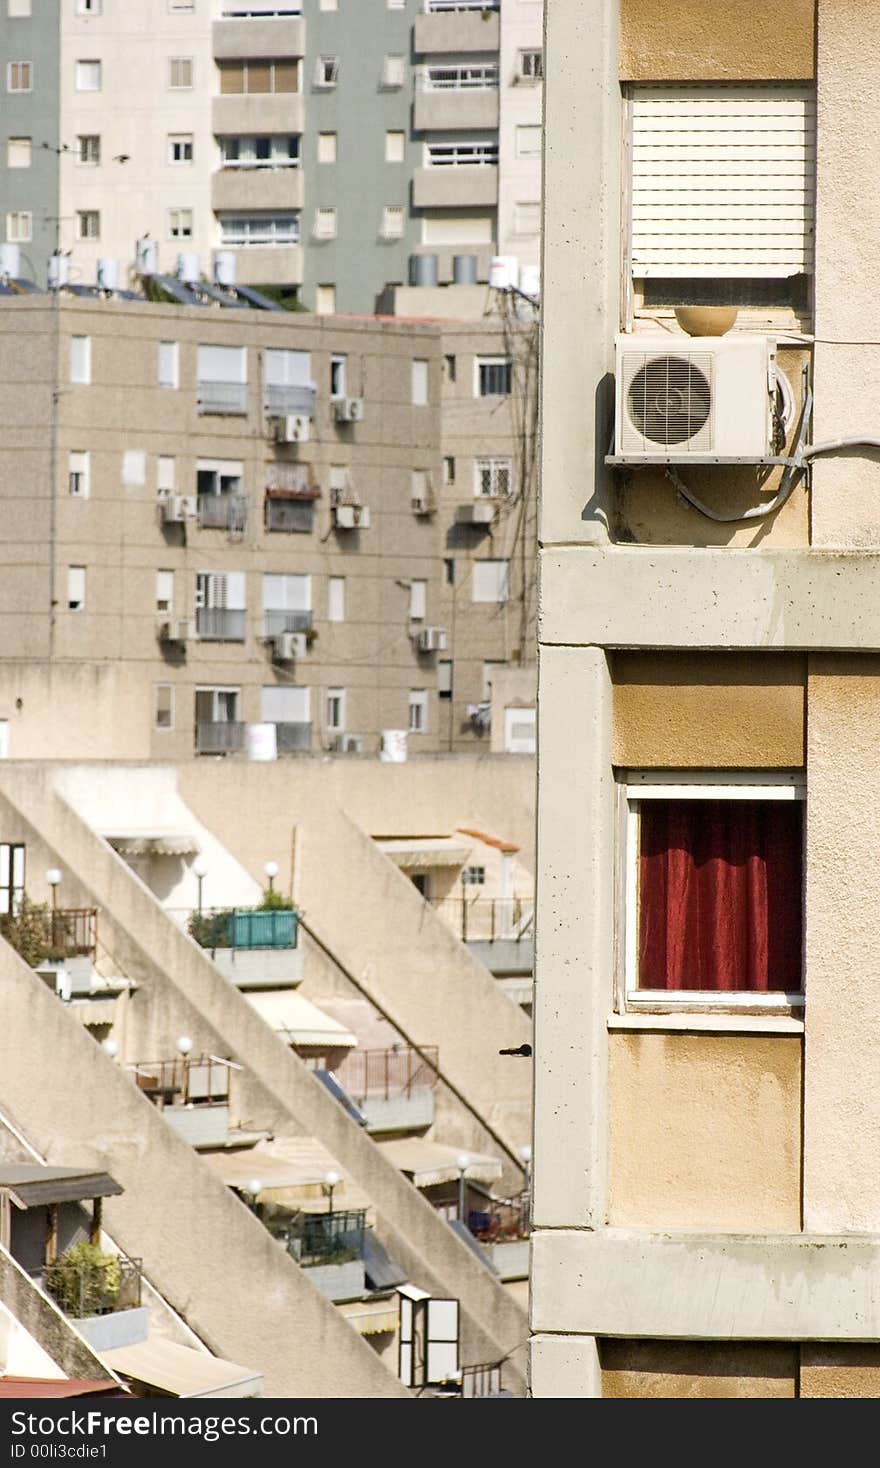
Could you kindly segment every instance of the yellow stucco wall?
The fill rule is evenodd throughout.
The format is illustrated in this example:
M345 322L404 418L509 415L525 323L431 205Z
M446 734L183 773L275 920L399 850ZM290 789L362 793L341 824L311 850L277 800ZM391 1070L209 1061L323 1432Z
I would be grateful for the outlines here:
M613 758L616 765L638 767L788 768L802 766L804 758L805 659L800 655L702 654L652 653L614 653L613 658Z
M603 1398L795 1398L798 1364L797 1347L772 1344L612 1340L603 1340L600 1344Z
M742 0L738 5L721 5L718 0L621 0L620 75L625 80L682 80L810 78L814 73L814 0L788 0L771 8L757 0Z
M626 1032L609 1035L609 1224L650 1228L797 1231L800 1227L801 1130L801 1040L798 1036Z

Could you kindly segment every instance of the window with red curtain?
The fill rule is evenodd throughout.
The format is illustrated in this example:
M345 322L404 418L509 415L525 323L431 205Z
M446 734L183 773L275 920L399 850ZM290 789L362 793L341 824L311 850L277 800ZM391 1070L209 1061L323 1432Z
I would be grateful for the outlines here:
M802 806L800 800L646 799L641 802L638 891L638 989L749 992L798 992L802 987Z

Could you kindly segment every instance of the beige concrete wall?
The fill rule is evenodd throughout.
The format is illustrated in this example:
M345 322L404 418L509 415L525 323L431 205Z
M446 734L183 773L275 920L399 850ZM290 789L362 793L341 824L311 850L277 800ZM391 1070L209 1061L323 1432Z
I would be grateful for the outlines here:
M76 1378L103 1381L109 1386L119 1379L104 1364L53 1301L43 1293L5 1249L0 1248L0 1300L18 1324L19 1332L26 1332L54 1364L55 1369L50 1374L43 1369L42 1374L63 1375ZM3 1370L16 1375L16 1366L9 1359L3 1363ZM25 1356L27 1345L26 1340L17 1345L18 1360ZM30 1352L31 1366L38 1366L35 1352Z
M609 1035L609 1224L621 1227L795 1231L800 1228L801 1130L801 1042L799 1037L628 1033Z
M798 1352L795 1346L739 1343L716 1344L666 1341L606 1340L599 1343L602 1372L602 1396L608 1398L684 1398L794 1398L798 1396Z
M768 9L760 0L747 0L733 7L720 7L715 0L678 0L674 5L665 0L621 0L621 38L620 77L635 80L761 80L810 78L814 72L814 22L815 0L786 0L785 4Z
M806 661L798 655L772 655L759 660L748 654L634 653L613 654L613 761L618 766L683 768L690 767L722 768L799 767L804 763Z

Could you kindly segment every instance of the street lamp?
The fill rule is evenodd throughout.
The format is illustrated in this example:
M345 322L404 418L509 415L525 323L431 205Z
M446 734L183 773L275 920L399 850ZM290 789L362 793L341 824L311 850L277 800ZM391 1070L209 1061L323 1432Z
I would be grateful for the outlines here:
M46 881L50 888L52 913L55 914L57 898L57 888L62 880L62 871L54 867L47 870L45 874Z
M467 1170L470 1165L470 1157L466 1154L461 1154L456 1158L456 1163L459 1173L458 1202L458 1218L461 1223L466 1222L465 1205L465 1175Z
M113 1038L106 1038L101 1043L101 1047L108 1056L113 1060L118 1055L119 1049L118 1043Z
M198 855L193 863L192 870L197 879L198 886L197 891L197 910L200 917L202 910L202 902L203 882L208 870L208 865L203 856Z
M329 1170L325 1173L323 1188L328 1197L328 1214L332 1214L333 1210L333 1196L334 1190L341 1180L340 1176L335 1170Z
M264 872L268 882L268 889L270 893L274 891L274 880L278 874L279 868L278 863L270 860L265 863L264 868Z
M183 1035L177 1039L176 1047L178 1052L184 1058L189 1055L193 1047L193 1041L188 1035Z
M251 1201L250 1206L256 1212L258 1195L263 1190L263 1184L261 1179L254 1178L250 1180L246 1186L246 1190L250 1197Z

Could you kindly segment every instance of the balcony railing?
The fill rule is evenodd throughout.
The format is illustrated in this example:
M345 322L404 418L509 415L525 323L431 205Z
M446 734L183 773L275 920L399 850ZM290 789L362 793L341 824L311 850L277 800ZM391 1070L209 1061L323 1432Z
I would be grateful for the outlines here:
M34 904L24 897L16 911L0 916L0 933L32 968L44 962L54 962L81 956L95 960L97 948L97 908L57 908L53 911L44 905Z
M442 11L488 11L500 9L500 0L425 0L425 13L432 13Z
M314 416L317 394L316 388L312 385L290 385L266 384L264 388L264 410L267 416L283 416L288 414Z
M294 633L311 631L313 624L313 612L309 610L283 610L267 609L264 613L264 636L273 637L286 632Z
M160 1106L173 1103L198 1105L225 1104L229 1099L229 1065L208 1056L195 1059L188 1057L161 1061L133 1063L129 1068L139 1089Z
M476 66L434 67L418 74L416 80L416 89L422 91L490 90L499 88L499 72L497 66L480 67Z
M438 1049L434 1046L423 1047L421 1051L402 1046L380 1050L355 1050L348 1053L336 1069L335 1073L341 1085L357 1104L371 1098L388 1099L412 1095L414 1091L433 1089L438 1081Z
M297 492L267 490L264 515L266 532L292 532L309 533L313 527L315 494L301 495Z
M312 743L312 722L280 722L275 724L276 732L276 749L278 754L284 754L306 752L310 751Z
M202 754L225 754L239 751L244 747L245 735L245 726L244 722L223 721L221 722L199 722L196 726L196 752Z
M468 1229L480 1241L486 1243L510 1242L527 1238L531 1232L530 1215L530 1202L528 1192L523 1192L518 1198L496 1201L491 1208L484 1211L471 1210L468 1214Z
M320 1214L301 1214L290 1227L287 1237L289 1253L303 1265L338 1264L363 1257L366 1210L350 1210Z
M446 898L436 905L436 910L458 934L463 942L476 941L524 941L533 938L534 920L534 905L531 899L513 898L462 897Z
M226 495L203 494L198 496L197 507L198 523L201 528L221 529L243 533L246 529L248 502L245 495Z
M461 1395L463 1399L473 1399L499 1396L502 1384L502 1362L461 1367Z
M247 415L247 397L248 389L246 383L238 383L207 381L198 381L197 398L199 412L203 414L232 415Z
M70 1251L46 1267L44 1278L45 1289L66 1315L74 1319L82 1319L141 1307L142 1293L142 1262L123 1255L105 1255L96 1249L88 1254L82 1248L79 1253Z
M295 909L217 909L191 913L188 925L190 934L203 948L268 949L292 949L298 946L298 914Z
M246 633L246 611L238 609L216 608L199 608L196 612L196 629L198 637L204 640L217 641L245 641Z

